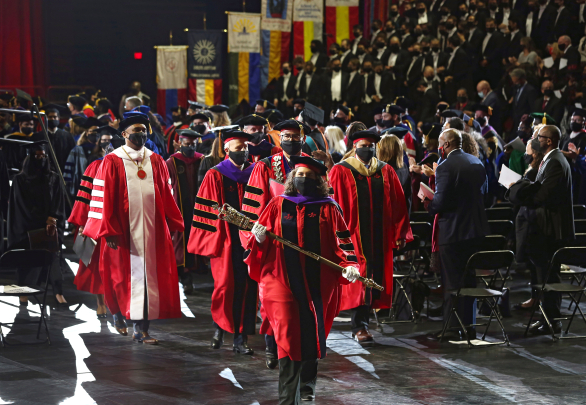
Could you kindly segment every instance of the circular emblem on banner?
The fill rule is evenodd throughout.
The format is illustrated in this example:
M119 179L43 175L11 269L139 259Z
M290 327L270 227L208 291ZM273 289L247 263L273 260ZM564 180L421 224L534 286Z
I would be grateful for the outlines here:
M212 63L214 61L216 54L216 50L214 45L211 41L207 40L200 40L194 45L193 50L193 55L197 63L203 64L204 65Z
M178 64L177 65L177 61L175 58L171 57L166 60L165 65L166 70L170 72L174 72L177 68Z
M183 174L185 171L185 167L181 166L179 166L177 167L177 171L179 174Z

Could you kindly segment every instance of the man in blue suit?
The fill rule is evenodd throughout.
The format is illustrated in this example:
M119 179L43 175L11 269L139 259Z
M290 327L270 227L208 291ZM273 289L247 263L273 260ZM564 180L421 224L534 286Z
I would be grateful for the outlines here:
M480 160L474 156L466 153L462 149L462 136L459 130L447 129L439 136L439 148L442 160L436 171L436 192L432 201L425 200L424 204L431 215L438 214L439 228L439 248L442 270L441 274L444 291L444 322L447 322L453 301L450 291L459 289L467 263L471 255L477 252L484 237L490 232L484 206L484 195L487 191L487 181L486 172ZM459 301L457 309L458 314L465 325L475 323L475 299L465 299ZM462 287L476 287L475 271L471 269L466 275ZM459 332L452 331L445 336L449 339L459 339ZM469 338L475 338L475 328L468 328ZM458 326L457 319L453 316L449 326Z

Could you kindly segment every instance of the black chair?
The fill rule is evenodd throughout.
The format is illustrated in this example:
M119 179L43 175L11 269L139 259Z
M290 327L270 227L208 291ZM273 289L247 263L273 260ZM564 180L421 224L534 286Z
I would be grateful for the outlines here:
M467 264L467 268L462 277L460 285L463 285L468 270L475 269L492 270L493 275L490 284L492 288L459 288L458 290L449 292L454 296L453 304L448 319L445 323L440 338L441 343L452 317L455 315L466 338L469 349L473 346L471 342L466 328L473 326L487 326L481 339L484 341L493 317L497 320L501 328L504 339L502 342L496 342L490 344L505 344L510 345L508 337L505 331L504 326L498 314L498 301L502 297L506 279L510 271L510 267L514 260L514 253L511 251L502 250L498 251L484 251L478 252L471 256ZM485 302L490 308L490 315L486 324L464 325L456 310L458 300L465 297L474 298L481 302ZM503 280L497 288L497 280L500 270L506 268L506 274Z
M514 229L514 225L513 221L507 220L489 220L488 222L490 230L491 235L500 235L508 238L511 234Z
M485 210L488 220L514 220L514 212L512 207L498 207L496 208L489 208Z
M574 246L581 247L585 247L586 245L586 233L576 233L575 235L575 239L573 245Z
M15 276L20 271L29 271L35 268L42 268L37 276L26 285L20 287L27 287L34 288L36 292L21 293L0 293L0 297L5 296L19 296L34 297L40 307L40 317L38 321L33 321L4 323L0 322L0 340L3 346L10 345L14 346L21 345L41 344L46 342L51 344L49 332L46 320L46 299L49 282L50 272L54 253L44 250L13 250L5 253L0 257L0 274L7 274L11 273ZM30 323L38 324L36 340L39 340L41 327L44 324L46 335L46 339L39 342L13 343L8 342L2 332L2 325L11 325L32 324ZM17 277L14 278L14 284L17 284ZM38 296L42 296L42 300L39 300Z
M429 270L431 259L431 253L432 239L433 229L431 224L427 222L411 222L410 224L413 235L419 236L421 249L419 252L422 258L421 262L422 261L424 265L424 272L428 272Z
M484 237L484 238L480 244L480 251L489 251L504 250L506 245L507 241L505 237L501 235L489 235Z
M557 337L554 332L551 321L564 320L569 320L565 333L567 335L576 312L578 310L586 325L586 318L579 306L579 303L585 290L584 286L565 283L554 283L548 284L547 281L553 271L560 271L560 265L564 264L572 266L582 266L586 261L586 247L565 247L556 251L552 258L545 281L538 291L536 302L540 304L533 306L532 313L525 332L525 338L538 307L541 312L552 334L552 340L567 338L586 338L586 336L577 336L567 337L561 336ZM571 316L551 319L547 317L540 301L544 292L557 292L568 295L575 307Z
M409 217L410 221L415 222L422 222L433 223L434 218L433 217L433 216L426 211L414 211L412 212L411 212Z
M574 220L575 219L586 219L586 206L584 205L573 205Z
M513 207L513 204L509 202L505 201L506 202L497 202L493 204L491 208L509 207Z
M576 219L574 220L575 232L578 233L586 233L586 219Z

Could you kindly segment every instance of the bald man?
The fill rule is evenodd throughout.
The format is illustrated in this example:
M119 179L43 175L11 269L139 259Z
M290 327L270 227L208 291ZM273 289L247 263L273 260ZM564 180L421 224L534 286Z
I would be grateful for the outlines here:
M478 95L481 99L480 104L488 106L492 108L492 114L490 117L490 121L491 125L497 133L501 134L502 132L501 108L500 106L501 104L498 97L497 93L493 91L488 81L482 80L477 85L477 91Z
M557 123L561 123L563 117L564 111L564 107L563 103L561 99L555 96L554 91L554 83L549 80L545 80L541 86L541 90L542 96L535 101L533 107L532 112L544 112L550 115Z
M581 62L581 58L579 50L574 46L572 45L572 41L570 37L566 35L561 35L558 40L558 48L564 52L563 58L567 59L567 67L560 70L563 76L564 72L570 72L578 70ZM567 26L562 29L567 30Z
M425 200L424 205L430 214L435 215L439 225L439 250L440 254L442 283L444 290L444 304L443 308L444 324L446 324L453 305L453 299L449 290L457 290L460 286L467 262L471 255L477 252L484 237L489 233L489 229L484 207L484 196L488 187L486 172L480 160L474 156L466 153L462 149L462 136L460 131L455 129L446 129L440 134L439 141L440 160L436 173L436 192L432 201ZM460 299L457 305L457 312L464 325L474 324L476 310L475 299ZM476 287L475 271L473 269L466 274L462 287ZM451 340L459 340L466 335L457 329L448 329L444 338ZM477 336L474 327L467 327L466 332L470 340ZM458 320L453 315L448 327L458 327ZM430 337L439 338L440 333Z

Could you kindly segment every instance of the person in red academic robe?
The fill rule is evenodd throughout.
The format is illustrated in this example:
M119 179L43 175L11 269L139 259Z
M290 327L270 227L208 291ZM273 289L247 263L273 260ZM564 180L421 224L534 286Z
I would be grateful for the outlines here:
M173 232L172 236L179 276L184 289L185 294L193 294L193 288L191 272L196 269L196 256L187 250L191 230L192 214L198 189L198 172L203 155L196 151L197 140L202 135L190 129L176 131L179 135L180 151L171 155L166 162L170 176L173 195L183 217L185 228L183 232Z
M157 340L148 335L150 320L181 317L176 262L170 232L181 232L184 228L183 219L173 197L167 166L162 158L144 147L147 138L146 131L149 124L148 118L137 114L121 121L119 128L127 143L105 157L93 182L92 199L86 225L83 234L97 240L102 239L100 258L100 272L104 286L106 304L112 313L132 320L134 328L133 340L147 344L158 344Z
M354 146L355 157L350 157L334 166L329 173L330 186L334 189L334 199L341 205L346 223L351 231L360 266L360 272L363 277L373 278L375 282L384 287L383 292L355 284L343 288L342 310L351 309L352 329L353 335L359 343L373 342L373 338L368 329L370 308L391 308L393 288L393 249L403 247L406 241L412 240L412 236L406 203L400 182L393 168L389 165L375 158L375 145L381 137L373 131L357 131L349 137Z
M251 139L251 135L238 131L223 132L224 143L227 159L215 166L206 173L195 201L192 226L187 250L194 254L209 257L214 283L211 311L216 329L211 344L212 349L219 349L223 342L224 332L234 333L233 351L237 353L251 355L254 351L248 346L247 336L255 333L258 293L257 283L249 277L247 265L243 263L244 249L241 244L238 227L218 219L214 205L221 206L226 203L240 211L246 185L255 165L249 163L247 146L246 142Z
M267 131L268 119L256 114L251 114L239 120L237 124L241 126L243 131L254 136L249 143L248 147L249 153L249 160L252 162L257 162L260 160L276 154L283 150L279 147L275 146L269 142Z
M340 284L358 279L357 261L350 235L338 204L328 196L328 187L322 176L326 174L327 167L310 157L291 156L290 162L296 166L286 181L284 194L272 199L254 226L249 240L246 261L249 265L250 276L259 283L259 294L266 318L272 327L278 348L279 374L279 404L297 404L296 397L306 401L314 399L318 360L326 357L326 341L334 319L341 307L342 289ZM345 275L272 239L266 240L266 231L272 232L345 268Z

